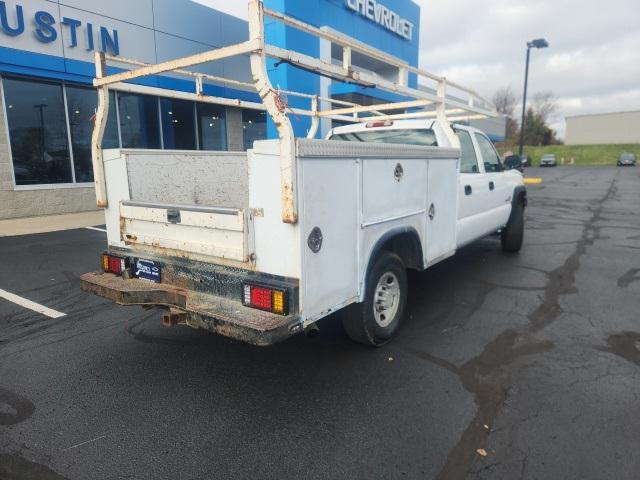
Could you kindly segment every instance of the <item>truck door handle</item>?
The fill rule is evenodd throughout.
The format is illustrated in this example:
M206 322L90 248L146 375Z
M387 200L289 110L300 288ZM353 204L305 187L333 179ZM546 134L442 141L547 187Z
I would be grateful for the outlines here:
M495 185L493 181L492 181L490 182L489 183L489 188L492 192L495 188Z
M466 185L464 188L465 192L465 196L466 195L468 196L472 194L472 187L470 185Z

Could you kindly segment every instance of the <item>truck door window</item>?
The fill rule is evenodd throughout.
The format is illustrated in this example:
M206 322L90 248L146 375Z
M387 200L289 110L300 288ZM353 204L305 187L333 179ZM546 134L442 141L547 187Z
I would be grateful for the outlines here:
M478 162L476 154L471 137L467 131L459 130L457 134L460 140L461 146L461 154L460 173L479 173Z
M499 156L490 140L483 135L476 133L475 135L480 148L480 152L483 158L486 173L502 172L503 168Z

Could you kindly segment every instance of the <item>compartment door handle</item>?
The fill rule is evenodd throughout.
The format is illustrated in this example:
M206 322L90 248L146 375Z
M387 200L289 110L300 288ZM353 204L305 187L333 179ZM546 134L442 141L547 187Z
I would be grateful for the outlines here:
M168 223L176 224L181 223L181 215L180 210L173 209L169 209L168 211L167 209L167 219Z

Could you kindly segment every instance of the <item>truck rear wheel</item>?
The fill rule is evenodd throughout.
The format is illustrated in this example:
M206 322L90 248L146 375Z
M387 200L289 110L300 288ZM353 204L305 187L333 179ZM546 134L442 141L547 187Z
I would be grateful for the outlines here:
M515 253L519 252L523 244L524 230L524 203L521 201L517 201L513 207L509 220L505 228L502 229L501 235L502 251L510 253Z
M364 302L353 305L343 311L342 320L345 331L350 338L356 342L371 346L382 346L393 337L399 328L406 307L408 283L406 269L399 256L390 252L383 252L375 261L367 276L365 286L366 290Z

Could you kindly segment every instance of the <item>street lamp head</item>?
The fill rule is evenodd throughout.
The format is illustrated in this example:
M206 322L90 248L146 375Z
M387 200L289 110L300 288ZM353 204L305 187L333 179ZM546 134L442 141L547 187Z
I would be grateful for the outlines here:
M540 49L549 47L549 43L544 39L536 39L532 41L527 43L528 48L536 48Z

